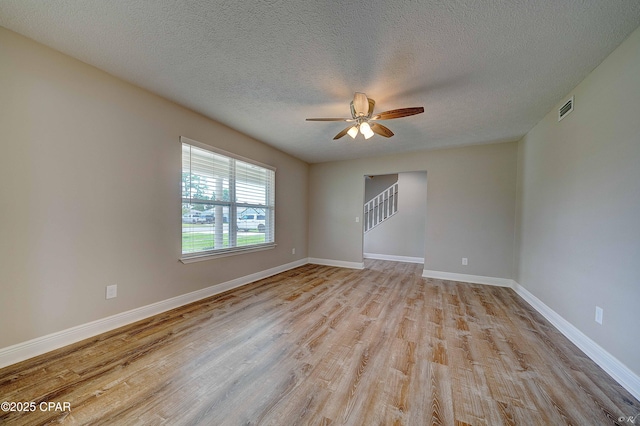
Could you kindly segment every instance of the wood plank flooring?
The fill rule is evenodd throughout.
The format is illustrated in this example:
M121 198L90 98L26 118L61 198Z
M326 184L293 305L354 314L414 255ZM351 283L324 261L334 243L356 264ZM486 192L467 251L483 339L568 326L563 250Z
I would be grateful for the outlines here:
M364 271L307 265L154 317L0 370L0 401L69 402L70 411L1 412L0 424L190 425L300 424L403 425L562 425L628 424L617 419L640 414L640 404L510 289L420 278L420 265L367 260Z

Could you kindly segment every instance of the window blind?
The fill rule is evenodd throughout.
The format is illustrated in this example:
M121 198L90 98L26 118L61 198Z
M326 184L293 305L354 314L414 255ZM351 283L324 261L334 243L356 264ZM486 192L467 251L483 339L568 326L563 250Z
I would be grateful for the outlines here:
M236 252L273 246L275 241L275 168L181 137L182 147L182 257L187 258L206 255L230 254Z

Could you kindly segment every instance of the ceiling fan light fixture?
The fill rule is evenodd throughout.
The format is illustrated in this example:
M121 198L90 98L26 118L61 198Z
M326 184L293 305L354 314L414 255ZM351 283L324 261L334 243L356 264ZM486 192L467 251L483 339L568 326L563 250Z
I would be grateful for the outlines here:
M374 134L368 122L364 122L360 124L360 131L366 139L367 139L371 138Z
M358 126L357 125L353 126L348 130L347 134L354 139L355 139L356 135L357 137L358 131Z

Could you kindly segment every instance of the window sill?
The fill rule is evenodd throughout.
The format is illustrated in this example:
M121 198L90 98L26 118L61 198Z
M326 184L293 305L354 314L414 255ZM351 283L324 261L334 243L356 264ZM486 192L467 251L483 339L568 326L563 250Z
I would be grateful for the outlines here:
M210 260L225 257L248 253L273 249L278 245L274 243L265 244L248 247L240 247L232 248L215 252L207 252L192 254L186 254L179 259L181 263L186 264Z

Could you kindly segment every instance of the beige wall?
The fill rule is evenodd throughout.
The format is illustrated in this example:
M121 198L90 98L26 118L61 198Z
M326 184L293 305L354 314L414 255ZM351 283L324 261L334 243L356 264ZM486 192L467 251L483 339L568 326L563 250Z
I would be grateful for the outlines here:
M368 177L365 177L365 196L364 201L365 203L369 201L386 189L398 181L398 174L381 175L377 175Z
M516 184L517 143L513 142L451 149L419 152L364 159L314 164L310 166L309 233L309 257L361 263L363 250L362 223L354 219L362 216L364 193L364 176L422 170L428 173L425 269L502 278L512 278ZM461 266L461 257L469 258L469 266Z
M397 174L398 192L397 213L364 234L364 254L374 254L423 258L425 249L425 237L427 194L427 172L410 172Z
M558 123L556 107L521 140L519 148L518 231L517 281L529 291L636 373L640 375L640 341L637 329L640 318L640 30L639 28L580 84L567 96L575 95L575 111ZM594 322L596 304L604 309L603 325Z
M307 257L307 164L277 150L71 58L0 27L0 274L0 348L7 346ZM181 151L178 137L182 135L277 167L276 249L185 265L178 262L181 249ZM105 285L118 284L118 298L105 301Z

